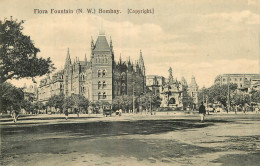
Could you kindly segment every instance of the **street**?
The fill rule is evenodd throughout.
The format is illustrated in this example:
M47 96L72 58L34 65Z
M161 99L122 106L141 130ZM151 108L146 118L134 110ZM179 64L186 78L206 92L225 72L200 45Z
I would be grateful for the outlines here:
M125 114L121 117L116 116L108 117L104 117L100 115L81 115L78 119L76 115L69 115L69 119L66 121L63 115L45 115L23 116L19 118L17 124L13 124L10 117L3 117L0 119L1 143L1 165L65 165L174 165L259 165L260 159L260 114L215 114L207 115L204 123L199 122L199 114L162 114L158 113L157 115L135 115Z

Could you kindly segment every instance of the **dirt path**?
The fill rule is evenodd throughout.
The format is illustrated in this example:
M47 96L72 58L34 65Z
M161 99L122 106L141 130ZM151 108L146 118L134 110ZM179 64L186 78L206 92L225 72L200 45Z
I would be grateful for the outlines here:
M7 125L1 126L1 164L4 165L223 165L257 165L260 161L259 155L260 153L260 116L256 115L241 115L237 116L231 115L224 116L208 116L206 123L200 123L197 116L186 116L172 117L154 116L124 117L120 119L114 117L110 118L71 119L70 121L65 121L61 119L29 120L19 126ZM47 122L42 125L42 121ZM34 121L33 126L31 121Z

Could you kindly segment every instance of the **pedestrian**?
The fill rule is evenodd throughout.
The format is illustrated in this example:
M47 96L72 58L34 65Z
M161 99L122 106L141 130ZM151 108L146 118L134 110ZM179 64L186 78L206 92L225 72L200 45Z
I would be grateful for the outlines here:
M13 122L16 123L19 115L19 112L14 110L12 110L11 115L13 119Z
M244 114L246 114L246 106L244 106L242 107Z
M117 109L116 111L116 115L120 116L119 115L119 110Z
M122 114L122 109L120 108L119 112L119 116L123 115Z
M238 108L237 104L235 107L235 114L237 114Z
M64 114L65 112L65 119L68 120L68 114L69 116L68 109L66 107Z
M255 108L256 115L257 114L259 114L259 109L257 105Z
M77 116L79 119L80 110L79 109L75 110L77 111Z
M205 105L204 107L203 102L201 102L201 106L199 108L199 112L201 120L201 122L204 122L204 118L206 113Z

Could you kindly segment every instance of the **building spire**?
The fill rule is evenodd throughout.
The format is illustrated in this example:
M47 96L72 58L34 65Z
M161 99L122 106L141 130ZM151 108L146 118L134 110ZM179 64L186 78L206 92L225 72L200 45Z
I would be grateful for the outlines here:
M87 63L87 57L85 52L85 60Z
M142 74L145 75L145 67L143 58L142 54L142 50L140 49L139 63L140 67L142 71Z
M168 81L170 83L174 82L173 81L172 68L170 67L168 71L169 72L169 76Z
M110 37L110 49L113 50L113 47L111 35Z
M122 63L121 52L120 55L119 62L121 66Z
M195 77L196 76L192 75L190 86L191 87L197 88L198 86L196 82Z
M67 55L66 59L65 66L66 67L72 64L71 63L71 62L69 49L68 47Z

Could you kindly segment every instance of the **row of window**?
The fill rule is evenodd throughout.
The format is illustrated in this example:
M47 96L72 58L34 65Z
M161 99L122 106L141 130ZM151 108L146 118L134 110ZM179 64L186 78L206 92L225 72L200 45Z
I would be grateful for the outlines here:
M99 81L98 84L98 89L99 89L103 88L102 89L106 88L107 84L104 80L101 84L101 81Z
M101 93L103 92L99 92L98 95L98 100L102 99L106 99L107 97L106 92Z
M108 71L104 70L100 70L99 68L98 73L98 77L105 77L106 76L106 72Z
M239 81L237 80L242 81L243 79L244 78L240 78L238 79L239 78L234 78L234 81ZM227 79L228 81L228 79L223 78L224 83ZM231 80L233 79L229 78L229 81L233 81ZM246 77L245 80L248 80Z
M99 63L108 63L108 58L104 57L106 58L96 58L96 61L94 62Z

